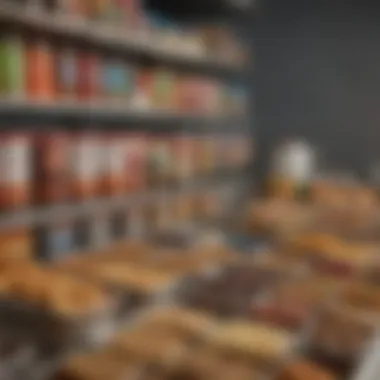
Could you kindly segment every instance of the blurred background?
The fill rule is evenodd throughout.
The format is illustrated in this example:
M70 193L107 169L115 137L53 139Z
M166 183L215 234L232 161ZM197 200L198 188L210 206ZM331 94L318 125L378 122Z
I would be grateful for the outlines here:
M380 214L379 209L380 163L377 150L377 102L379 87L379 6L368 1L287 0L0 0L0 379L9 380L349 380L376 380L380 370L378 328L380 308Z

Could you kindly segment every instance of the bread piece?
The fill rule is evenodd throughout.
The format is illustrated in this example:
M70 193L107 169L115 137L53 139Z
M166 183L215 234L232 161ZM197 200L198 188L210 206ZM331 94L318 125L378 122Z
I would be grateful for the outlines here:
M94 267L92 272L94 277L111 284L130 287L145 292L151 292L157 290L161 290L170 285L170 283L176 279L174 276L158 272L151 269L143 268L130 265L126 265L107 263Z
M123 380L127 378L131 380L138 379L141 373L140 367L132 361L128 361L125 357L121 360L112 356L109 352L105 351L101 351L103 352L78 355L69 359L59 371L57 377L60 380L103 380L107 379L118 380Z
M158 310L151 315L148 323L158 329L164 329L165 327L177 334L185 336L189 336L203 335L208 329L212 327L214 323L213 319L204 313L193 310L176 307L170 307Z
M167 334L167 332L160 332L148 331L142 334L132 332L129 336L124 334L123 337L119 337L110 345L110 349L113 354L118 357L122 357L126 355L151 364L171 365L181 359L187 352L188 345L181 339L178 336Z
M282 371L277 380L337 380L333 373L326 369L312 362L306 361L299 361L289 365Z
M236 321L234 322L226 323L212 331L209 337L210 344L215 347L234 352L238 352L249 355L255 358L266 360L277 360L283 358L290 350L292 346L293 335L283 330L279 329L270 328L265 325Z

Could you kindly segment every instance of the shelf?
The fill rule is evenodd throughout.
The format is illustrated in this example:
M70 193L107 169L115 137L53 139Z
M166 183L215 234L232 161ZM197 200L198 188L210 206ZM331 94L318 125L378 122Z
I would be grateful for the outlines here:
M33 125L37 124L43 130L43 120L47 121L46 125L49 129L57 121L62 121L66 128L75 129L82 123L101 128L104 122L107 128L114 123L124 131L132 129L136 131L137 125L139 131L157 131L164 132L181 131L209 132L214 130L235 131L239 129L230 126L240 126L244 121L244 116L234 115L223 115L217 114L213 115L190 113L134 109L130 107L126 107L93 103L88 104L60 103L48 103L24 101L16 101L0 100L0 130L4 128L8 129L10 124L19 125L21 129L29 128L33 129Z
M69 38L99 46L109 49L116 49L121 52L134 55L163 63L184 66L190 70L211 70L215 74L239 74L242 68L242 66L223 61L222 57L214 57L181 53L177 50L164 48L162 43L154 35L146 33L136 33L120 27L111 27L100 23L83 20L76 20L69 16L51 14L41 11L30 9L26 9L17 5L2 2L0 5L0 21L26 28L30 30L45 32L62 37Z
M77 203L61 205L35 207L35 208L27 210L17 211L0 216L0 229L6 229L30 227L49 224L51 222L57 222L71 220L84 217L109 214L115 211L127 210L133 207L140 207L147 204L156 202L163 198L175 196L176 194L185 192L194 193L218 186L218 187L226 185L230 188L238 186L241 180L236 176L218 179L199 180L181 187L162 188L157 190L150 190L137 194L130 195L112 198L97 199L86 201L82 203Z

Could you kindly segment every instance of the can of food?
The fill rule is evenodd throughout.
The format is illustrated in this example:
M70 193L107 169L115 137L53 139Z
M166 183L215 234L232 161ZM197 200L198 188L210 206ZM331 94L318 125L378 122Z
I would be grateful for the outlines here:
M148 144L146 137L142 134L131 134L125 136L125 160L124 164L126 187L127 192L133 192L143 190L147 186Z
M97 189L97 193L101 196L107 196L111 194L110 183L110 159L111 151L110 138L108 134L103 134L103 133L96 136L95 146L96 152L94 153L94 157L97 161L96 185Z
M110 195L120 195L126 192L127 186L128 173L125 172L126 159L127 155L127 147L126 140L123 134L114 134L109 137L109 177L108 186ZM134 149L138 150L139 146Z
M76 91L76 95L79 101L87 102L90 101L92 102L97 100L99 95L99 76L100 66L98 57L94 53L87 51L83 51L77 54L77 70Z
M56 65L55 63L56 77L55 75L57 93L59 99L65 101L74 101L76 94L77 82L79 79L79 75L75 50L67 49L62 48L56 52Z
M46 241L46 257L50 260L58 260L63 258L68 255L73 251L74 247L74 240L73 227L72 223L67 221L50 226L46 228L46 233L45 237Z
M42 40L34 40L29 42L28 40L26 52L26 74L27 94L29 99L33 101L53 101L55 96L54 63L54 57L51 49L47 42Z
M71 161L70 165L71 171L71 183L72 193L75 199L82 200L94 197L96 195L97 185L97 180L99 171L98 167L99 163L96 137L90 133L84 133L72 136L70 140L70 155Z
M25 46L20 37L12 36L4 36L0 38L0 96L4 98L17 100L25 96Z
M34 199L37 204L47 204L64 202L70 199L70 171L69 146L70 140L68 135L61 131L57 130L49 133L43 133L36 136L34 143L34 164L35 168L34 195Z
M2 210L8 210L23 207L29 204L31 199L31 183L32 169L31 165L32 159L32 145L30 136L26 134L20 134L10 133L1 136L0 151L0 163L1 181L0 185L1 191L0 202Z
M170 181L170 174L173 172L172 169L173 162L171 154L172 153L170 144L170 140L166 137L156 135L149 138L148 161L148 179L149 185L154 186L159 186L164 184Z

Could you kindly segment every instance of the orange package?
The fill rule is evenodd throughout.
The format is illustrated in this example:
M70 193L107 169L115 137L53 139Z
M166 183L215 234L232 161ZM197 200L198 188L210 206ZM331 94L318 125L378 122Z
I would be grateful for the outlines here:
M32 41L27 44L26 55L26 73L27 95L30 100L41 101L53 101L55 94L54 63L54 59L52 51L46 42L38 40Z

